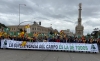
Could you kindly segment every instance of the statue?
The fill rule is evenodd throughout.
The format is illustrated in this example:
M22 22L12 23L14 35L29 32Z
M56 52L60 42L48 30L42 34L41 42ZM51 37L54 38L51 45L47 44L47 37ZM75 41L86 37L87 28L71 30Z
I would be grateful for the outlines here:
M83 3L79 3L79 10L78 8L79 12L78 24L75 29L76 29L76 36L80 36L78 35L82 36L83 34L84 27L81 25L81 20L82 22L81 16L82 4Z
M36 24L36 21L34 21L34 24Z
M83 3L79 3L79 8L81 8L82 4Z

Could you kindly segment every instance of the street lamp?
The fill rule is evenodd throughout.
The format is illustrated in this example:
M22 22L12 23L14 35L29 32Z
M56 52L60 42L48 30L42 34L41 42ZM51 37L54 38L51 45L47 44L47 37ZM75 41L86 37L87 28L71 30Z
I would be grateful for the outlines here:
M20 6L22 5L26 6L26 4L19 4L19 25L20 23Z

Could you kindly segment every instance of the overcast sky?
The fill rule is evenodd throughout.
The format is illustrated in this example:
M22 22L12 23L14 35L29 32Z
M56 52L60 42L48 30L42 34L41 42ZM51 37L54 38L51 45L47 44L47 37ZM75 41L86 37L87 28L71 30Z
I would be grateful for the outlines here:
M54 29L63 30L69 29L73 32L75 32L75 26L77 25L78 15L79 3L82 3L82 23L84 27L84 34L89 33L91 33L92 32L94 28L100 28L100 0L0 0L0 22L6 25L18 25L19 23L19 4L26 4L26 6L22 5L20 7L20 18L21 22L26 21L35 21L39 22L40 21L42 22L42 26L46 27L50 27L50 24L52 24L52 26ZM32 24L29 22L25 23L22 24L28 24L28 23Z

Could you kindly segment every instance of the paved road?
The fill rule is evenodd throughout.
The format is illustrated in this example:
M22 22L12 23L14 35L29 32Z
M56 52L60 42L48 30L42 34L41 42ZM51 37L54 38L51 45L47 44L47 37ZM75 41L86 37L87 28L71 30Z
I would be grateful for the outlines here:
M86 53L88 54L84 53L74 53L64 52L60 52L46 51L36 51L22 50L10 50L0 49L0 61L100 61L100 53L98 54L92 54Z

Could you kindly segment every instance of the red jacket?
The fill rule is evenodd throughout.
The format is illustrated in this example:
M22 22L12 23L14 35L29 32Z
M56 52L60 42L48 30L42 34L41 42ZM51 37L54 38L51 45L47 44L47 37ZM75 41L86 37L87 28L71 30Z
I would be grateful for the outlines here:
M60 40L58 39L56 39L56 42L60 42Z

